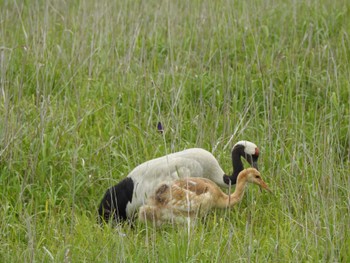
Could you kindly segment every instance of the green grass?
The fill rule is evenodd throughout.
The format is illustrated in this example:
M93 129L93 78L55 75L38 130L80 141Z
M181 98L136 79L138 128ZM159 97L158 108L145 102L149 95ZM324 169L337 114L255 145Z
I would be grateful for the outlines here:
M350 262L350 103L350 37L350 4L346 1L260 1L254 0L242 1L10 1L2 0L0 4L0 211L0 262ZM136 165L153 158L189 147L202 147L214 153L225 171L231 172L230 150L235 141L247 139L258 144L261 150L260 169L264 178L273 190L275 195L264 194L251 185L241 204L228 211L215 211L190 230L185 226L167 226L161 229L140 225L135 227L101 228L96 224L97 207L106 189L126 176ZM164 124L165 132L163 136L158 133L156 127L158 120Z

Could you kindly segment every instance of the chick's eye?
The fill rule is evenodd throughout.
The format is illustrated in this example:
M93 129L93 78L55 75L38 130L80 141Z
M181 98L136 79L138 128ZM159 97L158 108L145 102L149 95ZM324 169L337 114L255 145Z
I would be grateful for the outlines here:
M260 179L260 176L258 175L255 176L256 179Z

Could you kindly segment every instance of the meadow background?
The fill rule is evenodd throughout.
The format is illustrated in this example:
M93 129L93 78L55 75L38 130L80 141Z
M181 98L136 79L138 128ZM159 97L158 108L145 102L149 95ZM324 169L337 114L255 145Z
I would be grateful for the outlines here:
M164 1L57 0L45 1L0 0L0 237L0 262L350 262L350 83L350 2L329 0L235 1L224 0ZM259 164L264 179L274 191L274 196L250 186L241 204L229 211L215 211L190 230L185 226L167 226L161 229L143 225L100 228L96 223L97 208L106 189L125 177L136 165L153 158L190 147L202 147L212 152L227 173L232 172L230 150L234 143L243 139L254 141L261 150ZM158 120L164 125L164 134L157 132Z

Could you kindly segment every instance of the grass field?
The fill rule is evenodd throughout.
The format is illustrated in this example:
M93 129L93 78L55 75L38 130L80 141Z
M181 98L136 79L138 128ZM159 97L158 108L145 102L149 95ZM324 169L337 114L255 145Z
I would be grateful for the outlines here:
M319 0L247 1L210 0L198 1L126 1L0 0L0 236L0 262L350 262L350 1ZM232 172L230 150L234 143L243 139L254 141L260 149L259 167L264 179L274 191L274 195L259 191L257 187L250 186L241 204L228 211L215 211L192 228L170 225L160 229L142 225L100 228L96 223L97 207L106 189L126 176L136 165L153 158L190 147L202 147L212 152L227 173ZM157 132L157 122L162 121L165 131L163 135Z

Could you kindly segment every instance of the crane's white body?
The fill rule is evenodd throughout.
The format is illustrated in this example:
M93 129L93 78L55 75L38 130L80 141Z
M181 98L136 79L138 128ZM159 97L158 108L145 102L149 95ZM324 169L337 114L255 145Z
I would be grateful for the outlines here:
M126 211L128 217L132 216L146 201L148 197L152 194L160 183L173 181L180 178L191 177L202 177L207 178L213 181L221 187L228 187L228 185L224 183L223 178L224 172L215 158L210 152L200 148L191 148L186 150L174 153L158 158L146 162L141 164L131 171L128 177L132 179L134 183L134 188L132 202L127 204Z

